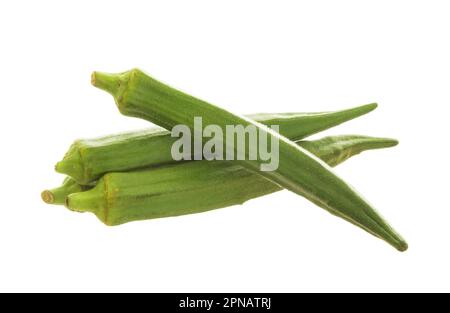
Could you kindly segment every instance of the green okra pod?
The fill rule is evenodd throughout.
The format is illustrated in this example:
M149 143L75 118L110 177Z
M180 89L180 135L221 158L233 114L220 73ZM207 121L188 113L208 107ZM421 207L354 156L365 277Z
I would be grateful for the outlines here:
M99 182L95 188L89 191L70 194L67 199L66 206L73 211L95 213L102 222L111 226L139 220L176 216L207 211L244 203L245 201L281 190L280 186L232 162L221 161L186 162L138 171L106 174ZM329 164L335 166L363 151L395 146L398 142L393 139L350 135L352 136L335 136L313 141L301 141L297 143Z
M407 243L376 211L372 206L359 195L356 191L340 178L323 162L285 137L266 127L247 118L236 115L170 87L152 78L138 69L118 74L110 74L94 72L92 76L93 85L109 92L114 98L119 109L122 114L145 119L169 130L178 125L186 125L193 133L195 129L195 118L201 117L205 125L215 125L221 128L223 133L227 125L240 125L245 128L251 126L257 129L260 137L267 137L270 141L279 142L279 165L276 170L263 172L258 169L265 163L262 159L251 160L247 159L238 163L248 169L256 172L275 183L308 199L331 213L344 219L362 228L372 234L386 241L400 251L407 251ZM226 148L231 147L227 142L223 142ZM251 150L256 147L246 147ZM234 146L234 153L238 152Z
M304 148L317 156L331 166L336 166L352 156L366 150L391 147L397 144L396 140L392 139L378 138L354 135L347 135L345 136L339 136L327 137L319 140L307 141L298 141L297 143ZM70 194L88 190L95 186L95 182L88 185L80 185L73 178L66 177L62 185L56 188L43 191L41 195L44 202L50 204L63 205L67 196ZM125 136L128 139L135 136L139 137L143 131L129 132L125 135L121 134L106 136L96 140L99 143L93 146L101 145L106 152L110 146L109 152L105 154L113 156L116 148L121 146ZM104 158L99 158L99 160L92 160L94 164L104 162ZM161 132L157 128L155 132ZM146 133L151 133L148 129ZM233 164L227 163L231 166Z
M56 164L55 168L57 172L71 176L80 184L86 184L96 180L106 173L124 171L164 164L174 163L171 153L171 146L177 139L171 137L169 131L159 128L151 128L143 130L111 135L94 139L77 140L70 148L62 160ZM363 115L375 109L378 106L374 103L334 112L305 113L252 114L247 117L267 125L279 125L280 133L292 140L297 141L316 133Z

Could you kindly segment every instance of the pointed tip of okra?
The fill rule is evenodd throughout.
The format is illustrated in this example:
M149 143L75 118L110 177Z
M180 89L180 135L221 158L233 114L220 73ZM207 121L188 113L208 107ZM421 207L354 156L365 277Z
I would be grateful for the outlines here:
M357 225L364 229L375 236L389 244L393 247L400 252L404 252L408 250L408 244L406 240L375 212L371 211L366 218L365 223L357 223ZM375 216L372 214L376 214Z
M349 141L355 145L360 144L363 150L387 148L396 146L400 143L397 139L384 137L376 137L357 135L345 135L341 137L349 139Z
M54 195L53 194L50 190L45 190L41 193L41 197L44 202L48 204L53 204L55 199Z
M374 102L375 103L371 103L347 109L348 110L343 110L342 113L349 113L353 112L355 114L355 118L356 117L363 115L364 115L373 111L378 107L378 104ZM337 113L341 112L342 111L337 111Z
M408 250L409 247L408 244L402 237L398 236L398 237L395 243L391 243L391 244L394 248L400 252L404 252Z
M409 247L407 242L406 241L402 241L397 247L397 250L401 252L403 252L407 251Z
M358 147L362 150L360 152L365 150L380 149L388 148L397 146L400 143L397 139L381 137L358 136L354 136L356 141L355 143L356 145L358 138L360 141L360 147Z
M363 227L371 233L390 244L392 246L399 251L402 252L406 251L408 248L408 244L404 238L394 229L387 222L381 215L372 209L370 210L364 210L366 214L365 218L365 222Z
M384 143L384 146L387 147L393 147L398 145L399 144L399 140L391 138L380 138L380 142Z
M366 105L365 106L369 111L369 112L374 110L378 107L378 103L374 102Z
M391 245L397 250L401 252L404 252L408 250L408 244L404 238L397 232L390 227L390 226L386 224L382 233L386 234L385 235L381 237L383 239Z

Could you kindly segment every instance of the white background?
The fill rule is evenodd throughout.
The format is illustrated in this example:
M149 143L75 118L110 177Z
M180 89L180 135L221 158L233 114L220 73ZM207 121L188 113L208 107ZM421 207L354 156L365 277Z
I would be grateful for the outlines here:
M206 291L450 291L450 227L448 146L450 93L450 4L446 1L74 1L19 1L0 1L1 212L0 225L0 289L4 291ZM237 113L334 110L375 101L381 105L374 113L324 133L331 134L357 133L398 138L401 144L394 149L368 152L337 168L337 172L363 193L410 243L410 251L400 253L357 228L334 217L297 196L285 191L234 207L203 214L135 223L113 228L104 227L93 215L72 213L64 208L45 205L40 198L41 189L57 186L63 178L52 170L74 139L146 127L148 122L121 116L109 95L90 86L90 75L93 70L116 72L139 66L157 79Z

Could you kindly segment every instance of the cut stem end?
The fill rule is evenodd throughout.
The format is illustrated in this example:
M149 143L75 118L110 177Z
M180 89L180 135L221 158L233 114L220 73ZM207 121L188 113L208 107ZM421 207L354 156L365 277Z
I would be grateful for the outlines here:
M52 192L48 190L44 190L41 194L41 197L44 202L48 204L53 204L54 202L54 196Z

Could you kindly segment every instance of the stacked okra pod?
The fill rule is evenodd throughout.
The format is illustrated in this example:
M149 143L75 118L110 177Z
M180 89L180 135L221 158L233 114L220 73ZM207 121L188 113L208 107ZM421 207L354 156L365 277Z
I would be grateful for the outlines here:
M197 213L243 203L248 200L275 192L285 188L304 197L333 214L354 224L389 243L401 252L407 250L407 243L356 191L330 169L362 151L396 146L397 141L393 139L352 135L327 137L319 140L305 141L306 137L368 113L377 107L375 103L341 111L318 113L257 114L241 117L174 89L150 77L138 69L118 74L93 73L92 78L93 85L110 93L122 114L145 119L163 128L156 128L107 136L100 138L75 141L64 157L56 166L56 171L68 176L60 187L42 192L42 198L46 203L63 204L72 211L93 213L106 225L117 225L132 221ZM268 138L277 140L279 152L279 167L272 171L260 171L263 159L235 161L174 161L171 154L171 148L176 139L171 136L170 130L181 123L193 131L196 117L201 117L205 125L217 125L224 130L227 125L253 126ZM266 126L279 125L278 133ZM223 140L222 145L228 148L229 143Z

